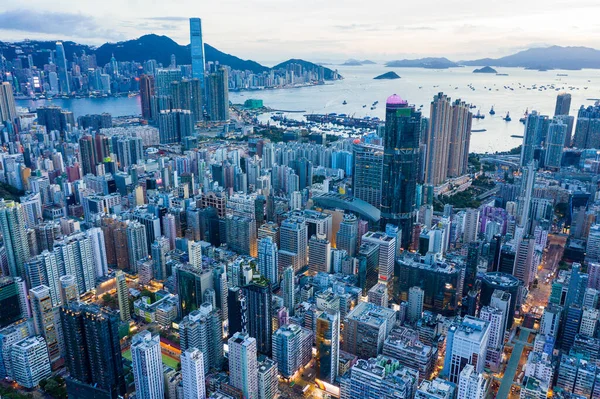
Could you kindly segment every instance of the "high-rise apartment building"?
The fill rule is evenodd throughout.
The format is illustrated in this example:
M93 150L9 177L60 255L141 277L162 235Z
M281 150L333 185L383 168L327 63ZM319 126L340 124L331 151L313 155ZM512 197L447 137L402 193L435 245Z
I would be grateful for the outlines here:
M381 203L382 183L383 153L383 146L362 143L358 143L353 146L354 163L353 167L352 184L353 193L354 197L362 200L378 208Z
M412 323L416 323L422 316L423 312L424 290L417 286L409 288L408 297L408 310L407 314L408 320Z
M384 342L395 323L396 317L396 313L391 309L381 307L371 303L364 302L360 302L346 317L344 321L343 338L343 351L351 353L363 359L374 357L382 353Z
M196 348L200 350L203 357L204 374L208 374L211 369L217 370L221 370L224 359L223 355L222 332L222 320L221 311L208 303L203 303L200 308L192 312L188 315L184 317L180 324L180 339L182 351L192 348Z
M30 249L27 238L25 227L25 221L23 209L21 205L13 201L2 200L0 203L0 225L8 262L8 268L10 276L26 279L26 271L24 267L25 262L29 260L30 256Z
M229 348L229 360L230 384L235 388L241 390L244 398L251 399L258 399L258 375L257 352L256 340L245 333L236 333L228 340Z
M468 172L468 160L472 122L473 115L470 111L470 106L458 98L452 105L452 123L450 132L448 162L448 177L456 177L464 175Z
M137 398L142 399L164 399L164 394L163 370L160 343L160 338L157 334L153 336L149 331L142 331L133 337L132 341L131 350L133 369L133 373Z
M17 114L14 100L13 91L12 85L8 82L0 82L0 122L9 121L13 121L17 118Z
M56 365L60 359L61 353L59 338L61 326L58 325L58 321L55 315L55 311L53 306L49 287L41 285L31 289L30 294L35 331L39 335L43 336L47 345L49 357L52 364Z
M22 313L22 308L20 302L19 286L13 277L0 277L0 309L3 309L0 313L0 327L5 327L17 321L22 317L26 317L28 315Z
M316 356L317 362L317 378L326 382L333 383L337 377L339 364L340 327L340 313L330 310L326 310L316 319L316 348L317 352Z
M452 107L450 98L442 93L438 93L431 102L430 115L430 122L424 140L426 146L425 167L425 183L436 186L445 181L447 176L449 147L450 145L450 133L452 118Z
M310 272L315 273L322 272L329 273L331 266L331 243L323 236L313 235L308 242L308 247L309 259L308 263Z
M280 275L283 269L291 264L296 272L307 264L307 260L308 230L306 222L303 217L290 217L282 222L280 228L280 240L279 263L278 267Z
M149 120L153 119L151 98L155 95L154 76L150 75L142 74L139 79L140 89L140 94L141 110L142 118Z
M225 121L229 120L229 109L228 74L227 69L221 66L217 71L208 75L205 81L207 114L210 121Z
M295 312L295 275L294 270L292 266L288 266L288 267L284 269L283 274L281 288L281 292L283 299L283 305L287 308L289 316L293 316Z
M343 218L336 236L336 249L343 250L350 256L356 256L359 238L358 229L358 220L356 216L352 214L344 214Z
M120 270L116 270L116 287L120 316L121 320L128 323L131 319L129 303L129 289L127 285L125 273Z
M273 286L279 286L278 255L278 249L272 237L267 236L259 240L258 247L258 270L262 276L268 279Z
M273 360L277 362L277 366L280 373L286 378L292 377L300 368L305 366L311 359L312 355L312 343L313 335L312 331L295 324L287 324L282 326L273 333L272 344L272 354Z
M267 280L262 278L252 280L249 284L243 287L244 293L248 308L248 327L247 331L250 336L256 338L256 345L258 352L269 356L272 348L271 340L273 331L272 326L272 298L271 287Z
M476 372L474 366L468 363L463 369L459 375L458 390L456 399L482 399L486 398L489 385L489 380L481 373Z
M559 93L557 96L554 115L556 116L559 115L569 115L571 103L571 94L567 93Z
M51 376L51 368L45 341L41 336L32 336L19 341L12 345L11 354L11 358L13 377L17 384L29 389L37 387L40 381Z
M204 357L202 352L196 348L191 348L184 351L181 355L181 366L183 390L183 399L205 399L206 397Z

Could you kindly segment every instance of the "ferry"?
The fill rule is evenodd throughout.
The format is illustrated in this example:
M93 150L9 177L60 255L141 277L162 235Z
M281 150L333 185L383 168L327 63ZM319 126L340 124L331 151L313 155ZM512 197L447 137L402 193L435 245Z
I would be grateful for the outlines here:
M495 115L495 111L493 106L492 106L489 112L490 115Z

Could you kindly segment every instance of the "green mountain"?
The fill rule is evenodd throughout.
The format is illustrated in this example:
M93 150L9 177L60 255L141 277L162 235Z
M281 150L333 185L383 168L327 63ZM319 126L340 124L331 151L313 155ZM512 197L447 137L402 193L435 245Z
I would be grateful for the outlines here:
M315 70L321 67L325 68L324 69L324 76L325 80L333 80L335 75L336 71L332 70L329 68L307 61L299 59L290 59L272 67L274 70L287 68L289 64L300 64L303 69ZM339 78L342 77L338 74Z

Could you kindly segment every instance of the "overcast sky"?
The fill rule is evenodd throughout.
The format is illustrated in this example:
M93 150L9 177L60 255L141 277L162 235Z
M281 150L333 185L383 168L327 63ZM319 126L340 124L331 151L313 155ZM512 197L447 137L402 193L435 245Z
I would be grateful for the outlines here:
M59 0L3 0L0 15L0 41L31 39L70 40L93 45L130 39L149 33L167 35L181 44L189 44L188 17L202 17L204 41L224 51L246 59L252 59L268 64L295 57L318 61L337 61L349 58L387 60L409 57L445 56L454 60L503 56L525 48L551 45L600 47L600 0L321 0Z

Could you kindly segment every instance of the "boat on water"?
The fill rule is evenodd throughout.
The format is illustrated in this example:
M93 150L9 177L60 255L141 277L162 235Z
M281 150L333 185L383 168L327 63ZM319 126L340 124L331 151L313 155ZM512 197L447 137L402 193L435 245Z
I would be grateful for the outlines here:
M369 109L373 110L376 109L376 108L377 107L373 106Z
M527 120L528 114L528 110L527 108L522 118L519 119L520 122L525 124Z
M506 115L503 119L503 120L508 122L512 120L508 111Z
M477 107L477 106L472 104L472 105L469 106L470 109L473 109Z
M484 119L485 117L485 115L480 113L480 111L478 110L476 115L473 116L474 119Z
M366 108L366 104L361 107Z
M486 132L488 130L486 129L475 129L471 130L471 132L476 133L482 132Z
M347 102L345 99L342 104L342 105L346 105L347 103Z
M378 104L379 102L380 101L375 101L375 103L374 101L372 105L374 106Z
M493 106L492 106L489 112L490 115L495 115L495 111Z

